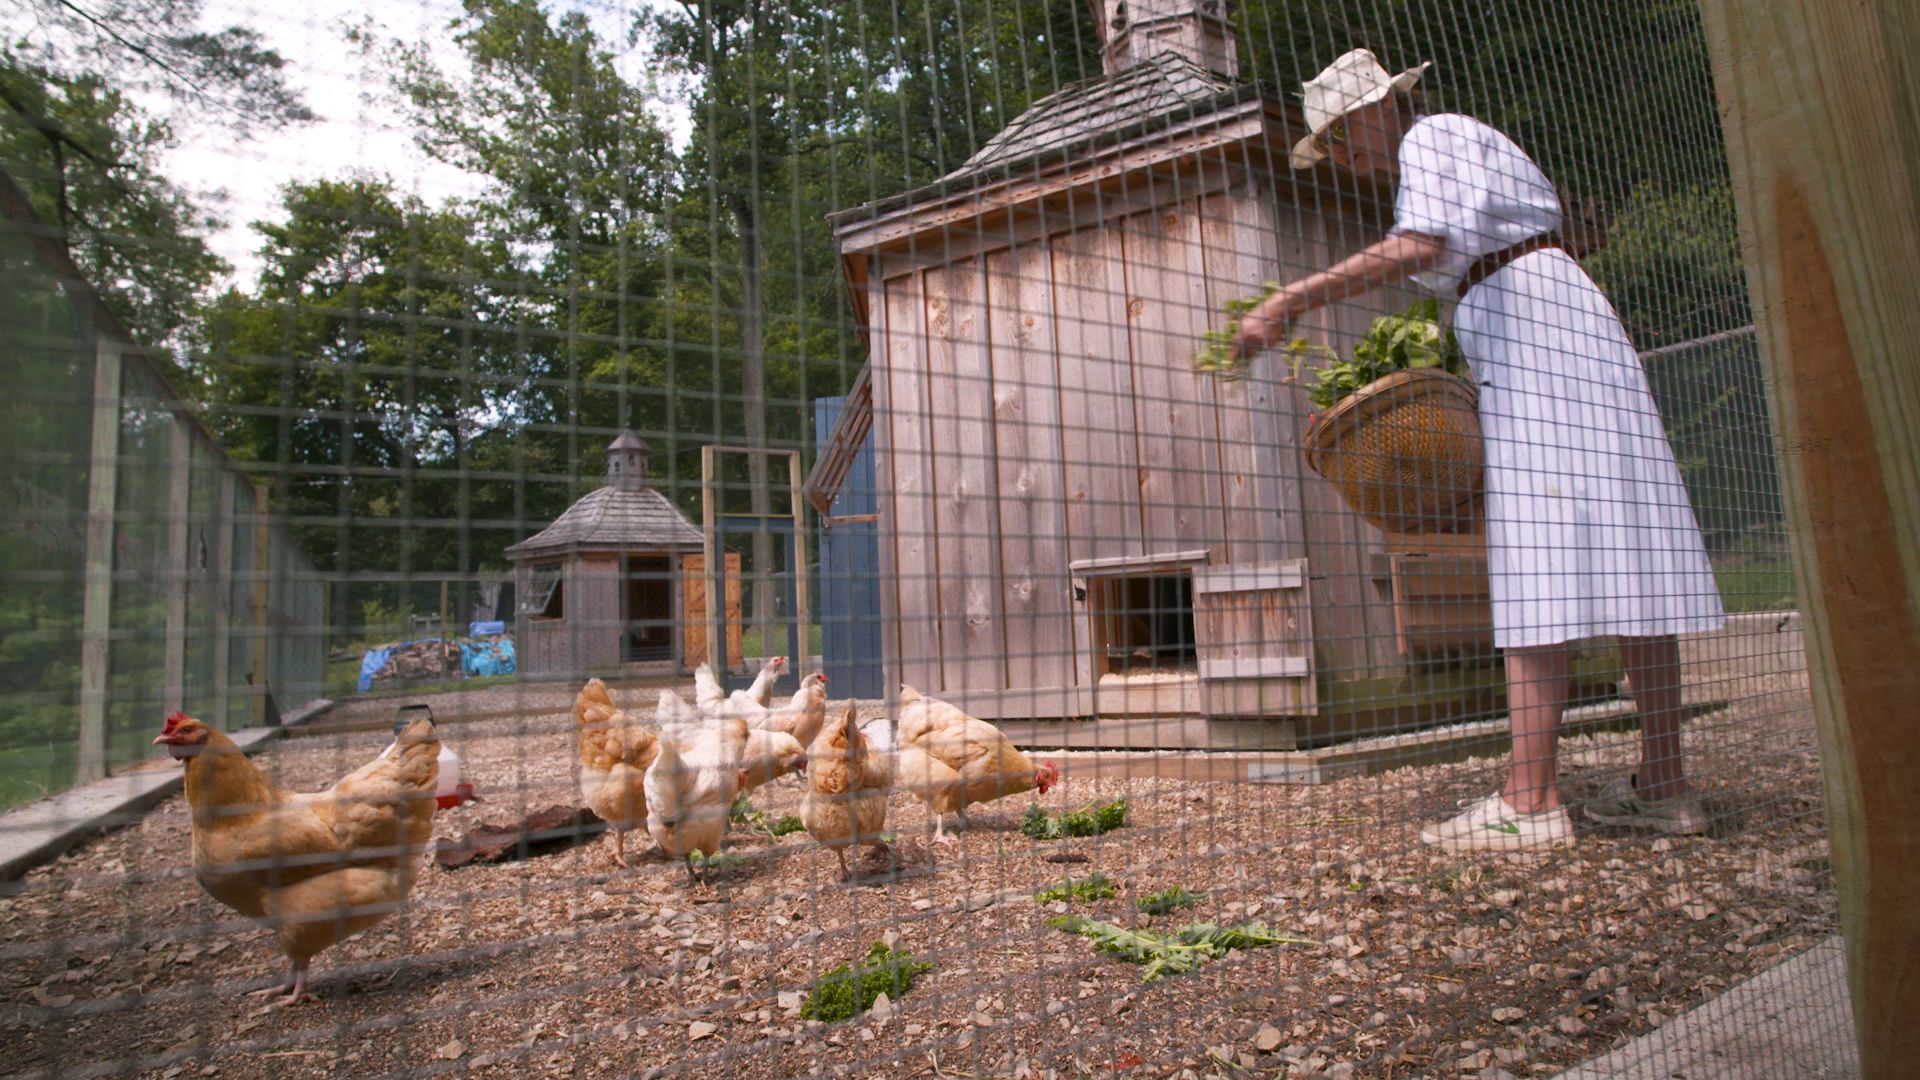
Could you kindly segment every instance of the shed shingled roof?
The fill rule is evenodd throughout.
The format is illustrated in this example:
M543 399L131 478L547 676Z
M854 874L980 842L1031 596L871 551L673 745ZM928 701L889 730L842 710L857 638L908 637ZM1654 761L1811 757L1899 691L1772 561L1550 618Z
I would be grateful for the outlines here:
M1114 74L1095 76L1072 83L1037 101L986 142L957 169L933 183L854 208L828 214L829 222L837 227L862 218L877 216L945 194L962 192L1005 175L1040 158L1056 155L1070 156L1109 141L1122 140L1264 96L1262 86L1212 71L1175 52L1153 54Z
M622 491L609 486L595 490L580 499L541 532L507 548L504 554L511 559L522 559L574 549L665 550L700 549L704 544L703 534L661 493L648 487L637 491Z

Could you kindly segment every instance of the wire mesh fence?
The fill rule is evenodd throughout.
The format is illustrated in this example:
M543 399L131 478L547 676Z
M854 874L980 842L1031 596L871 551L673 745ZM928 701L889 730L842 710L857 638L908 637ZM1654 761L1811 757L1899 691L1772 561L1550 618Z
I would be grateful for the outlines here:
M1699 14L1688 4L949 0L336 4L299 12L196 0L32 1L9 15L1 116L9 510L0 553L0 785L10 882L0 902L11 1067L33 1075L1554 1076L1611 1051L1599 1075L1703 1075L1709 1042L1737 1075L1842 1075L1851 1040L1804 659L1764 388ZM1792 1022L1729 1040L1755 1002Z

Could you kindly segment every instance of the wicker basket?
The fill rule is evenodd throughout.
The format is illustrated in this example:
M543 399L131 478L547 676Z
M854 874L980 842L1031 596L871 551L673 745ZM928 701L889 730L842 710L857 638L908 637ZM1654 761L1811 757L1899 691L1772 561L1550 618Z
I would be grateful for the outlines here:
M1336 484L1348 506L1372 524L1388 532L1451 532L1469 529L1479 515L1484 476L1484 453L1477 413L1477 390L1470 381L1437 369L1410 369L1395 372L1363 387L1312 421L1304 438L1308 466Z

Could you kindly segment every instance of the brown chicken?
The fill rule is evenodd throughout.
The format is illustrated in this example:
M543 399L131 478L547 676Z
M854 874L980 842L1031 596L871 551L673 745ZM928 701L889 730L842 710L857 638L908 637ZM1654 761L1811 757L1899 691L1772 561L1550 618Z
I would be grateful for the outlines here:
M185 793L192 812L192 866L201 885L219 902L274 929L292 967L289 984L257 994L286 994L279 1004L290 1005L313 998L304 988L311 958L338 942L387 918L407 898L432 835L439 743L432 719L422 714L404 725L393 744L372 761L318 794L293 793L270 779L226 735L176 711L155 741L185 765Z
M854 703L848 702L841 716L823 728L807 752L807 788L800 814L810 836L834 851L840 863L843 882L851 877L845 849L863 843L884 854L887 846L881 837L885 822L887 796L891 781L886 761L870 752L856 720Z
M786 705L761 711L744 717L754 730L782 732L792 736L802 747L810 746L821 730L825 717L827 701L827 676L820 672L812 672L803 678L800 689L794 693Z
M910 686L902 686L893 771L896 785L927 804L936 820L935 842L946 843L952 839L944 831L944 815L953 812L963 826L967 825L966 806L1036 789L1043 795L1059 780L1058 768L1049 761L1037 767L997 728L945 702L924 696Z
M739 793L749 793L779 777L804 770L806 759L803 745L791 735L777 731L750 730L738 787Z
M613 837L613 859L618 866L627 867L624 845L626 832L644 827L647 811L644 789L645 772L658 756L658 731L639 722L615 706L603 681L594 677L578 693L574 706L580 764L580 788L585 805L606 822Z

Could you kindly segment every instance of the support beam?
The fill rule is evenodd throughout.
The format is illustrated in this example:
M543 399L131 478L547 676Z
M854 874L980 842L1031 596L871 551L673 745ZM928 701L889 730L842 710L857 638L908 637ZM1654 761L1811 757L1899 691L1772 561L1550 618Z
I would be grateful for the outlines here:
M212 618L213 647L211 692L215 719L201 718L222 730L232 730L230 686L231 673L234 536L235 490L235 479L223 470L217 473L218 492L212 529L213 535L209 591L213 601Z
M1726 137L1749 281L1776 428L1820 739L1833 857L1864 1078L1907 1076L1920 1056L1920 1027L1909 1018L1920 988L1920 730L1911 713L1920 692L1920 371L1913 352L1920 335L1920 67L1920 7L1909 0L1866 0L1843 4L1787 4L1742 0L1702 0Z
M187 423L180 416L168 413L168 492L165 549L160 580L166 596L163 638L162 709L167 714L184 709L190 562L189 553L193 442Z
M793 658L792 671L801 678L810 670L811 624L807 535L805 525L805 502L801 494L804 481L800 452L789 452L789 492L793 526L793 565L789 569L794 575L794 590L798 641L791 643Z
M83 784L106 776L106 723L109 692L110 648L113 584L122 355L116 339L98 333L93 394L92 427L89 457L87 527L84 561L80 699L75 783Z

